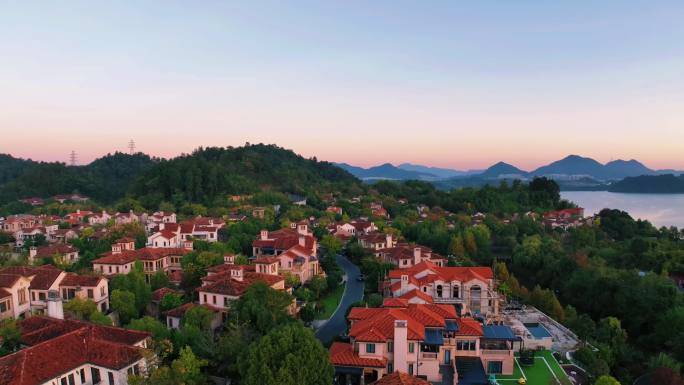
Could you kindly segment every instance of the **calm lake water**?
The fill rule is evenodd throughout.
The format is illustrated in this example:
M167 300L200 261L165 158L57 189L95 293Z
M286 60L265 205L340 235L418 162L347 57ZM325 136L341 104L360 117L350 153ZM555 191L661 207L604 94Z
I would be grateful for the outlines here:
M684 194L636 194L614 193L603 191L565 191L561 193L562 198L572 201L580 206L585 208L585 215L590 215L598 212L604 208L619 209L627 212L634 218L646 219L658 227L663 226L676 226L679 228L684 228Z

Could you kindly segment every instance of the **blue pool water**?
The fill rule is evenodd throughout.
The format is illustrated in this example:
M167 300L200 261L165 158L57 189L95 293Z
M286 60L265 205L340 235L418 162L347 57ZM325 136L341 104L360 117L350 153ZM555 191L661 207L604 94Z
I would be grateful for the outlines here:
M542 325L538 323L525 323L524 325L530 332L535 339L541 339L551 337L551 335L546 328Z

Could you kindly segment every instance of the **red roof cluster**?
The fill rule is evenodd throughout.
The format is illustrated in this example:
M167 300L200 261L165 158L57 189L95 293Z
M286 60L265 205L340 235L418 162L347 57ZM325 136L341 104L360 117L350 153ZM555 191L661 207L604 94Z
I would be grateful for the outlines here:
M281 229L274 231L268 233L268 239L262 239L260 238L255 240L252 245L255 247L269 247L278 250L287 250L299 245L299 239L300 235L296 229L287 228L285 229ZM307 234L308 235L303 235L305 239L304 249L308 250L309 255L313 255L313 250L315 242L315 238L311 235Z
M88 363L107 368L119 370L142 359L142 348L133 345L149 337L148 333L98 325L75 320L60 320L39 316L35 316L20 322L19 326L22 334L22 343L29 346L17 352L0 358L0 385L32 385L44 383L66 372Z
M114 253L110 251L102 254L103 257L93 260L93 263L108 264L116 264L120 265L130 263L139 260L143 260L154 261L169 256L183 256L191 252L191 250L180 248L146 248L134 250L125 250L118 253Z
M389 272L390 279L400 279L402 275L414 276L419 273L427 271L428 275L417 280L420 283L428 283L432 280L440 279L444 281L458 281L465 282L474 279L485 281L495 278L492 269L488 267L440 267L428 261L424 261L414 266L403 269L394 269Z
M245 271L242 274L242 281L232 277L229 269L228 271L207 276L202 279L205 284L195 291L234 296L241 296L247 289L250 286L257 282L263 282L270 286L285 280L282 276Z
M29 266L11 266L0 269L0 287L7 287L11 286L16 279L8 286L3 281L2 276L18 276L29 277L33 276L30 285L30 290L48 290L59 277L62 272L63 271L52 265L37 266L39 267ZM8 280L9 278L4 279Z

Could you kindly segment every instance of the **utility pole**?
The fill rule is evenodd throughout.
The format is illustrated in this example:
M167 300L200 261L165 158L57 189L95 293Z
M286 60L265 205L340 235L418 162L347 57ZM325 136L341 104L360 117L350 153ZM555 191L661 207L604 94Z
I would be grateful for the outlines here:
M135 152L135 144L134 140L131 139L128 144L129 152L130 154L134 154Z
M75 151L73 150L72 150L69 157L70 163L71 166L75 166L76 164L77 159L77 155Z

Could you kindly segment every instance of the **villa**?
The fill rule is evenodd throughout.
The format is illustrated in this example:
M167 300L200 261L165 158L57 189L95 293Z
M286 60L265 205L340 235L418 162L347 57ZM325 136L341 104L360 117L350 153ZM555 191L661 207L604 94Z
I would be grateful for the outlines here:
M474 385L487 384L487 374L512 374L514 369L514 346L518 339L507 326L485 326L473 318L458 317L454 305L436 304L411 304L404 300L386 302L383 308L352 308L348 316L350 322L349 343L334 342L330 349L330 358L335 368L336 377L340 383L363 385L379 379L386 375L398 372L425 379L433 383L455 385Z
M385 297L408 298L414 303L426 303L422 297L428 296L435 303L455 304L459 314L482 315L488 317L498 317L499 313L501 297L497 291L497 286L492 269L488 267L442 267L427 261L423 261L409 268L391 270L385 283Z
M17 385L41 384L58 385L91 384L126 385L130 374L138 374L146 370L145 354L150 336L149 333L113 327L103 326L81 321L59 319L40 316L35 316L21 321L19 325L23 349L0 358L0 384Z
M276 257L279 262L278 270L281 272L288 272L297 276L302 283L308 282L311 278L322 273L317 256L317 240L309 230L307 222L291 223L290 228L282 229L270 232L262 229L259 238L252 242L253 250L253 255L257 257Z
M148 281L151 276L160 271L169 274L173 273L177 271L181 271L181 261L182 257L192 251L190 249L173 247L157 248L146 247L141 249L135 249L135 245L134 240L127 238L123 238L112 244L112 251L101 254L100 258L93 260L93 270L106 275L123 274L129 273L133 268L136 261L141 261L143 265L143 270Z

